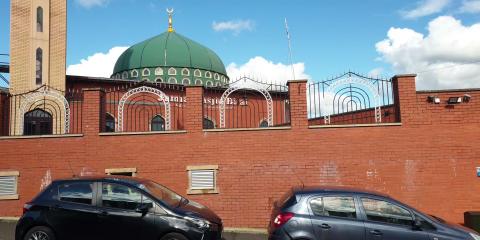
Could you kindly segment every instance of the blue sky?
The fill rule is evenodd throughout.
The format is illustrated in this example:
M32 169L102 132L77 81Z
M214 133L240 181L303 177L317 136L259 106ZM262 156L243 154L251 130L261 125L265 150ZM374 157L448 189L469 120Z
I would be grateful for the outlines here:
M336 75L350 69L363 73L368 73L372 71L389 77L396 72L409 70L420 71L438 69L435 59L423 66L427 69L413 69L406 67L415 63L404 64L399 67L397 59L387 59L399 56L389 56L388 50L380 51L375 47L377 43L388 38L387 34L392 27L406 29L429 36L428 24L441 16L451 16L452 20L461 21L461 26L469 27L480 22L480 9L476 10L478 0L411 0L407 1L389 0L353 0L291 1L281 0L261 1L243 0L225 1L215 0L193 1L167 0L68 0L68 32L67 65L78 64L81 59L86 59L96 53L106 53L114 46L129 46L167 30L167 16L164 8L171 7L175 8L174 27L176 31L213 49L223 60L226 66L234 62L238 68L247 63L254 57L259 56L275 64L279 63L288 64L288 48L283 20L287 16L291 35L294 62L303 63L305 75L314 80L319 80ZM0 1L0 53L9 52L9 1ZM217 31L213 28L214 23L238 23L245 29ZM480 53L467 59L471 61L480 60ZM447 59L444 63L456 65L460 63ZM432 83L432 88L445 86L446 84ZM446 65L439 65L442 70Z

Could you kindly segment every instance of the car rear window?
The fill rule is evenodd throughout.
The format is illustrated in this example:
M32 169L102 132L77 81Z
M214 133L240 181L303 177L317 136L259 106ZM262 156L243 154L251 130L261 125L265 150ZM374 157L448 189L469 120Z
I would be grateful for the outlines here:
M335 217L356 219L357 217L356 209L355 204L353 197L335 196L326 196L324 197L317 197L310 200L310 207L312 211L315 216Z
M71 183L67 183L63 184L58 187L59 200L61 201L68 202L91 205L93 197L93 182L73 182Z

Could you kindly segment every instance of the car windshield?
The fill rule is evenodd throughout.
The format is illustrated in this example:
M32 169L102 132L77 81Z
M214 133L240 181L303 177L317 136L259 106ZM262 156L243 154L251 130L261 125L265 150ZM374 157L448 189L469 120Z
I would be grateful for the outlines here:
M148 181L143 183L143 184L147 191L158 199L162 201L172 207L177 207L183 203L186 199L179 195L173 191L159 184L152 181Z

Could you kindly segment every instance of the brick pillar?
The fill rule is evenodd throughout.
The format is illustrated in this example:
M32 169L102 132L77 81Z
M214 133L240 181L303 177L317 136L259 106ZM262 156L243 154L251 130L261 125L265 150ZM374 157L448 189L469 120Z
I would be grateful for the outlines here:
M203 86L186 86L186 95L187 101L185 109L185 116L184 120L185 130L192 132L203 132Z
M406 125L410 124L418 120L418 116L419 112L417 108L416 89L415 82L416 74L408 74L404 75L397 75L392 78L393 91L394 95L394 101L396 108L397 120L401 122Z
M105 94L103 90L99 88L88 88L83 90L84 98L83 102L82 121L82 126L84 135L94 135L98 136L103 128L102 124L105 120L105 116L101 114L102 110L101 106L102 104L102 100Z
M6 99L7 101L7 97L6 93L0 91L0 136L2 136L6 135L8 127L8 125L4 123L8 122L6 118L8 117L8 114L5 114L7 108L7 104Z
M290 111L291 125L292 129L308 129L307 103L306 88L307 80L292 80L287 83L289 89L290 107Z

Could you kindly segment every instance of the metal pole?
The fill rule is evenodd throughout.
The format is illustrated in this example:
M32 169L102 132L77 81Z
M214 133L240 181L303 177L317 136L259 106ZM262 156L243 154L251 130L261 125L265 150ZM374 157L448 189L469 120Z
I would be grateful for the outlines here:
M291 42L290 34L288 28L287 18L285 18L285 25L288 42L289 52L289 58L292 70L293 80L296 80L295 76L295 72L294 69L292 53Z

